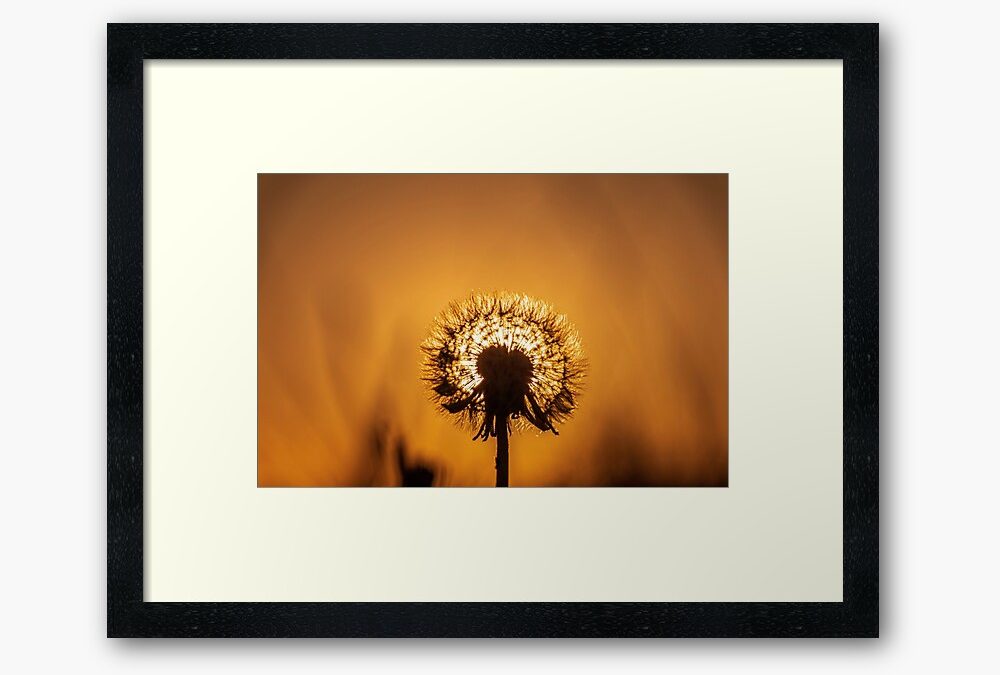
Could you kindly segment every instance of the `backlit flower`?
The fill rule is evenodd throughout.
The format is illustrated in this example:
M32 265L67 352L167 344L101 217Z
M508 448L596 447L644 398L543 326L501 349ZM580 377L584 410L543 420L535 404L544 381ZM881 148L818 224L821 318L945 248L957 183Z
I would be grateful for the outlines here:
M433 399L443 412L456 415L458 420L476 430L475 438L487 439L498 434L499 425L508 423L513 428L530 428L557 433L555 425L567 419L575 409L586 366L576 331L564 316L557 313L546 303L523 295L507 292L475 293L465 300L451 303L436 319L429 337L421 346L424 353L423 375Z

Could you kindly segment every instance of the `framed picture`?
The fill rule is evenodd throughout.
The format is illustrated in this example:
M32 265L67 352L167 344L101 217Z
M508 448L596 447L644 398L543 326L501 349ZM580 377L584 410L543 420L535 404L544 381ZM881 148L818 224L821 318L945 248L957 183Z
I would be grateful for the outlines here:
M878 627L878 30L875 24L113 24L108 27L108 635L126 637L876 637Z

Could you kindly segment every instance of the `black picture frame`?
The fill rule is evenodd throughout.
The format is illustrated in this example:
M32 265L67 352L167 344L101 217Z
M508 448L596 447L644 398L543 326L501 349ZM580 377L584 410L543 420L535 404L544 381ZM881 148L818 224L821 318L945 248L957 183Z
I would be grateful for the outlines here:
M113 637L877 637L878 633L878 413L879 409L878 160L878 24L109 24L107 36L107 378L107 635ZM264 602L143 602L143 62L148 59L446 59L841 59L843 66L843 602L595 602L330 603Z

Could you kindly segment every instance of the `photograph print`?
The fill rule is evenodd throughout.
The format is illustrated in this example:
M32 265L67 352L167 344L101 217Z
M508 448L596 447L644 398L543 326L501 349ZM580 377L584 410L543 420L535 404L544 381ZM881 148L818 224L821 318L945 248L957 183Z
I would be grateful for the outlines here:
M729 374L728 176L724 174L259 174L258 179L258 487L661 487L727 487L729 470L728 378Z

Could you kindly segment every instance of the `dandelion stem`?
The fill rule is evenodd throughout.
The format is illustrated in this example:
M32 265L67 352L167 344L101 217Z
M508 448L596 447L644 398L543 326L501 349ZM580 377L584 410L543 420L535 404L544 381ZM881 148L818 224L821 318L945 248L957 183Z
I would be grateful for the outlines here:
M508 420L508 415L505 413L496 415L496 426L495 431L497 442L496 467L496 487L508 487L509 461Z

